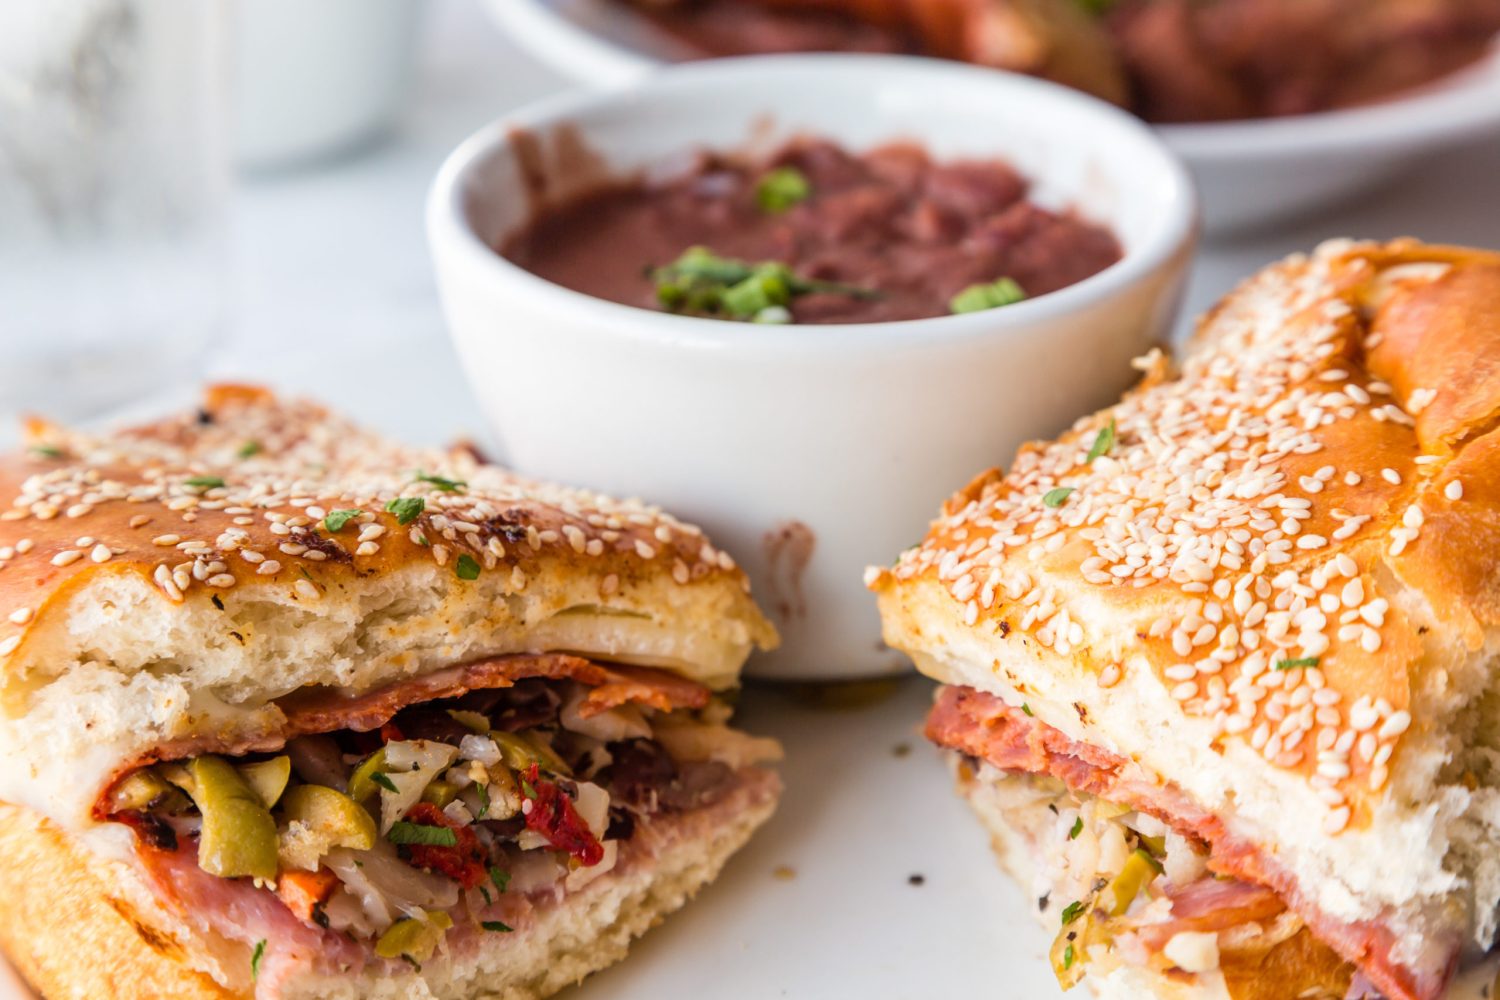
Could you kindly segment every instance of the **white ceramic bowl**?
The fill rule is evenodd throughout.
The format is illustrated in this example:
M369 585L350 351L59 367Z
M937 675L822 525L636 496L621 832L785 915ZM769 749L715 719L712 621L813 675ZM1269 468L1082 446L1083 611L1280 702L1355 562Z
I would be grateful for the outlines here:
M1215 235L1265 226L1351 197L1456 144L1500 131L1500 48L1486 59L1427 87L1369 107L1276 119L1158 127L1163 140L1189 165L1201 192L1206 230ZM580 82L607 85L629 82L688 56L686 51L616 0L485 0L494 18L534 55L558 71Z
M1109 402L1133 379L1129 361L1166 336L1175 313L1195 233L1195 199L1186 172L1144 126L1104 103L1044 82L931 60L819 55L720 60L666 70L631 88L567 95L524 109L482 130L459 148L441 168L430 198L427 220L441 298L458 351L508 464L531 474L652 500L702 525L744 564L783 635L783 649L752 662L756 675L797 680L871 676L905 669L903 661L882 646L874 603L861 584L866 565L886 562L921 537L940 500L986 466L1008 463L1022 440L1056 431L1089 409ZM529 217L514 142L519 129L556 155L550 136L577 136L619 172L670 162L699 147L732 148L810 132L857 150L897 138L917 139L937 157L1003 158L1037 181L1032 198L1048 207L1073 208L1112 227L1126 250L1123 261L1075 286L995 311L909 322L836 326L760 327L660 313L607 302L554 285L504 260L490 248ZM796 540L778 547L777 535L806 531L815 544L801 567Z

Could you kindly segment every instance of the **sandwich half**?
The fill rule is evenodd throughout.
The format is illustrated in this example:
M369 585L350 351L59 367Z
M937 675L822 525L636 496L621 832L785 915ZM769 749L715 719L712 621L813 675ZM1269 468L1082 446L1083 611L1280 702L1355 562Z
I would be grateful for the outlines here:
M950 500L922 543L868 578L879 599L886 638L941 684L927 734L951 754L959 784L1056 938L1051 962L1065 988L1086 977L1102 996L1187 998L1442 997L1462 956L1492 947L1500 892L1500 573L1500 254L1404 242L1383 245L1335 243L1269 268L1240 287L1203 320L1175 376L1159 354L1143 360L1144 382L1113 408L1084 418L1056 441L1027 445L1008 472L986 471Z
M771 814L778 797L777 745L727 727L730 695L749 651L776 641L734 563L695 528L652 508L518 478L461 449L431 453L398 447L309 403L280 401L261 390L221 385L197 412L101 438L35 422L26 451L0 466L0 945L42 996L223 1000L230 998L530 998L546 996L623 956L630 940L684 903Z

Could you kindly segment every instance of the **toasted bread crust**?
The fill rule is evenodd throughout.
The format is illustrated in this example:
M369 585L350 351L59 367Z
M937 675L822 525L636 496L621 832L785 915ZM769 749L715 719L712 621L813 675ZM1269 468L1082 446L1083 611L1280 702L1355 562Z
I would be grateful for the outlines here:
M0 923L0 947L43 1000L237 1000L243 995L231 992L184 964L185 951L171 933L120 895L99 863L73 844L59 828L29 811L0 802L0 896L7 901Z
M880 601L886 641L940 681L987 690L1083 743L1100 746L1187 790L1196 805L1286 864L1309 908L1390 929L1409 993L1379 982L1391 995L1440 996L1465 939L1488 948L1496 931L1500 786L1480 762L1490 736L1500 615L1500 319L1500 253L1406 242L1331 243L1268 268L1229 295L1202 321L1175 378L1161 356L1143 360L1147 378L1116 406L1083 419L1056 440L1027 445L1008 472L989 469L947 502L923 543L868 578Z

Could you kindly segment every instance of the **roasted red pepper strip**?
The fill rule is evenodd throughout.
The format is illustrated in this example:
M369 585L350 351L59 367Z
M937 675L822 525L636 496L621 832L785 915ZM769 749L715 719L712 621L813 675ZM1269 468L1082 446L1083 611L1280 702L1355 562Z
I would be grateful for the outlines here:
M546 838L553 847L575 857L585 866L593 866L602 860L604 853L602 845L576 810L571 799L556 783L540 779L538 764L532 764L524 775L523 792L527 794L523 806L526 826Z
M449 877L466 889L479 885L487 876L487 853L472 830L453 821L434 804L420 801L406 813L405 820L410 823L447 828L454 832L456 840L455 846L403 845L399 848L413 865Z

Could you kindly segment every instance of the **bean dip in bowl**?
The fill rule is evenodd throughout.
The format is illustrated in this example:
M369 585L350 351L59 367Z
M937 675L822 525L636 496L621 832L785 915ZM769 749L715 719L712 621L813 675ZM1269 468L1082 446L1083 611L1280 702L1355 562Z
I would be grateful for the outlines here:
M1196 197L1182 167L1141 122L1102 102L1045 81L920 58L818 55L736 58L672 68L629 87L566 95L522 110L479 131L444 163L428 200L428 231L448 326L507 465L661 503L705 525L743 563L782 634L782 647L751 665L751 674L797 681L868 677L904 671L905 661L881 645L878 619L861 583L865 567L912 543L925 530L933 481L960 487L974 469L1005 461L1024 440L1054 433L1088 408L1109 402L1138 376L1131 362L1165 340L1174 321L1196 230ZM580 272L569 252L609 227L610 192L722 173L726 164L744 175L710 182L757 204L733 207L730 225L674 234L698 242L686 247L646 225L592 253ZM842 196L890 203L849 213L847 241L884 257L868 267L821 258L817 221L795 217ZM920 305L885 315L921 266L936 276ZM863 226L909 228L913 240L861 239ZM954 183L950 173L976 169L1011 188ZM535 242L549 219L562 221L554 247ZM1059 253L1010 250L1059 238ZM983 194L982 203L963 211L943 201Z

